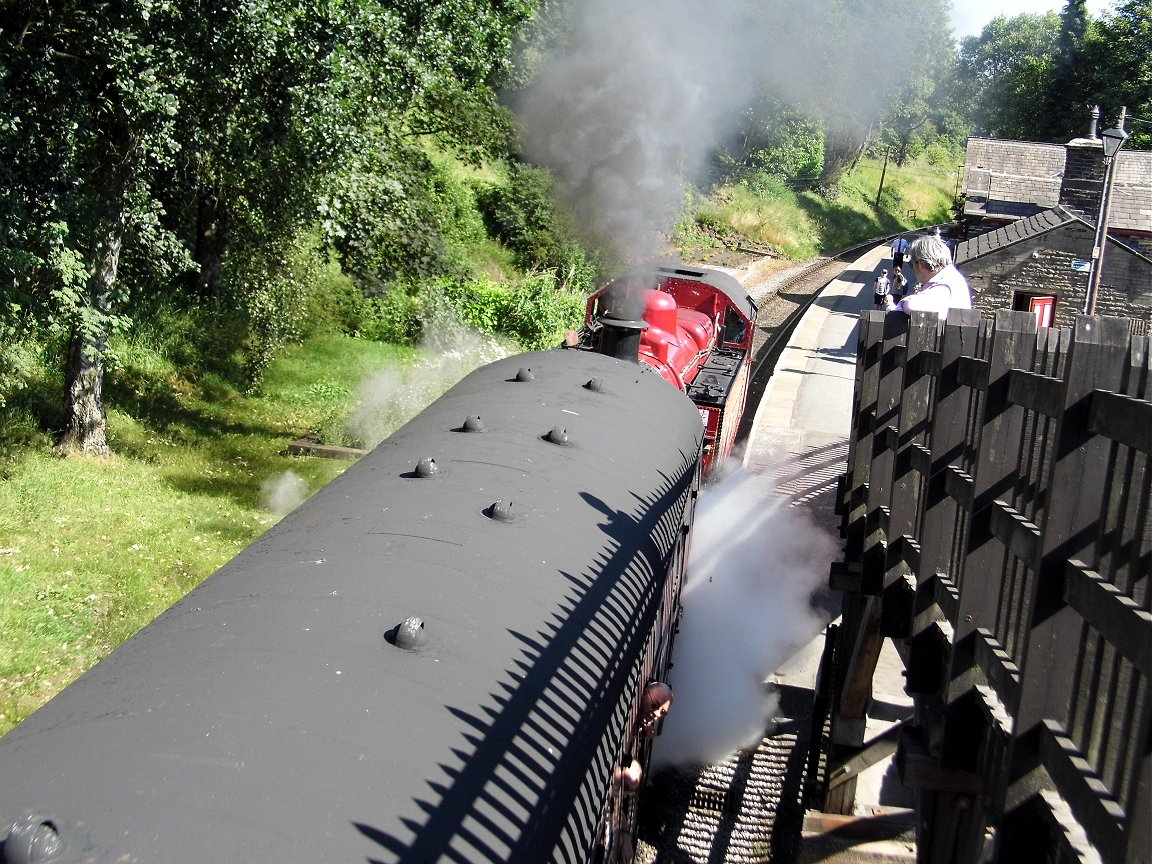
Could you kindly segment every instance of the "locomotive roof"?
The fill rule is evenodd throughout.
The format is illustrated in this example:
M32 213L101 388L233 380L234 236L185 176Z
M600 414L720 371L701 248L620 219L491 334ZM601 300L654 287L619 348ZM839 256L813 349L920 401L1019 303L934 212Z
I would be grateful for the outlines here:
M515 357L478 369L0 741L0 826L34 812L58 826L71 854L59 860L208 861L545 861L568 812L600 806L583 785L590 766L610 770L613 755L600 740L607 722L622 711L619 695L647 634L643 622L653 605L696 466L702 428L696 409L684 395L639 366L592 353L558 350ZM423 619L422 646L407 651L384 637L411 615ZM485 431L465 432L465 419L478 415ZM435 459L435 473L417 469L426 457Z
M758 307L738 280L726 272L710 268L694 268L681 264L669 264L652 269L637 271L613 280L595 292L593 296L602 295L613 286L625 282L653 287L655 280L672 279L699 283L710 286L720 293L750 322L755 322Z
M757 307L741 283L734 277L724 271L708 268L693 268L683 265L677 266L661 266L656 269L656 273L663 277L696 281L712 286L725 295L740 313L750 321L756 321Z

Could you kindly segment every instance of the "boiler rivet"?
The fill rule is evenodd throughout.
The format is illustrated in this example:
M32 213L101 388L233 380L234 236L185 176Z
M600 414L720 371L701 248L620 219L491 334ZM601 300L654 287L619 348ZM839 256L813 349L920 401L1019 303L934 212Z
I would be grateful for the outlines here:
M423 646L425 639L425 624L419 617L409 616L393 630L391 641L398 647L408 650L414 650Z
M500 498L484 511L486 516L496 521L510 522L514 521L515 517L512 502L505 502Z
M39 864L53 861L64 849L64 844L54 821L42 816L30 815L12 824L3 843L3 861L12 864Z

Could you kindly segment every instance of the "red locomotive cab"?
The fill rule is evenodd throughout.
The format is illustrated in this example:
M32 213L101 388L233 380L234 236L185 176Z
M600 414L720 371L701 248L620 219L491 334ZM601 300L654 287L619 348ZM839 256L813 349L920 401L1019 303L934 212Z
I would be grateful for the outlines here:
M589 299L583 341L587 348L602 340L598 332L601 323L613 319L640 332L632 357L655 369L664 379L686 393L699 408L705 431L703 470L706 476L731 453L742 417L750 370L752 342L757 312L756 306L736 279L721 271L680 268L658 268L654 273L617 279Z

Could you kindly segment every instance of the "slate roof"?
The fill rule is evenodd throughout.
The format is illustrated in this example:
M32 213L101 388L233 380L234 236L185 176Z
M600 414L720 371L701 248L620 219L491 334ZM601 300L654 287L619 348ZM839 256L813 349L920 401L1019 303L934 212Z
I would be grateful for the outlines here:
M1081 222L1095 232L1097 219L1067 206L1058 206L1030 217L1013 222L995 230L978 235L958 244L954 258L957 265L961 265L1019 242L1025 241L1052 231L1073 222ZM1124 246L1133 254L1145 258L1142 254L1112 235L1110 230L1109 240Z
M972 137L967 141L964 186L966 197L964 214L1003 218L1026 218L1058 204L1066 157L1065 148L1061 145Z
M1108 225L1110 229L1130 230L1152 233L1152 150L1121 150L1115 162L1112 198L1109 209Z
M1062 204L1061 197L1069 147L1102 146L1089 139L1081 139L1062 145L974 137L968 139L964 177L965 215L1005 220L1027 219ZM1121 150L1115 161L1112 198L1108 222L1112 231L1152 233L1152 150Z

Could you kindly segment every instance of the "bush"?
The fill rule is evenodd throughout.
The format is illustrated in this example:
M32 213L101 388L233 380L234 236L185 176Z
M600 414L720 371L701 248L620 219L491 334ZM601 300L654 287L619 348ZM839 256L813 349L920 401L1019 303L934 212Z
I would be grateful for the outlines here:
M363 299L360 308L359 322L355 335L376 341L400 345L414 346L420 343L422 335L421 316L422 304L419 294L411 294L403 287L397 286L382 295Z
M558 286L554 273L533 273L523 278L511 293L508 309L508 319L505 326L507 332L527 349L532 350L554 347L562 341L565 330L578 328L583 321L585 302L583 296Z
M0 409L6 405L10 395L26 387L37 361L35 345L30 337L19 333L17 325L6 323L0 318Z
M562 340L565 329L578 327L582 323L585 303L583 296L559 286L555 273L538 271L510 284L498 284L486 279L465 281L444 279L438 286L443 301L451 306L462 323L486 334L508 336L527 351L557 346Z
M482 185L477 187L476 200L489 232L513 252L516 265L526 271L551 270L557 275L562 285L573 290L586 291L599 280L600 262L586 251L578 240L574 229L556 206L552 197L552 179L546 171L526 165L515 165L510 168L507 185Z

